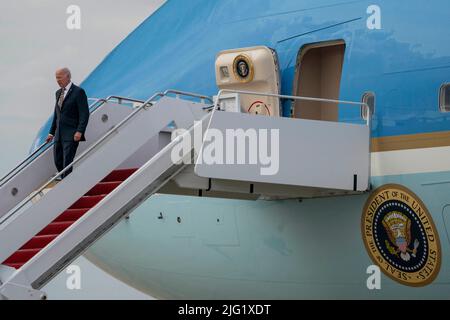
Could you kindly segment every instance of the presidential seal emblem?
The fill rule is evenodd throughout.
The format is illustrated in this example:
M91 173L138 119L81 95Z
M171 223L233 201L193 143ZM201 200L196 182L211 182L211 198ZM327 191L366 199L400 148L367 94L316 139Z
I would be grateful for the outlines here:
M431 216L423 202L410 190L400 185L390 184L376 189L366 202L362 217L362 233L364 242L370 257L387 276L400 283L411 286L423 286L432 282L436 277L439 271L441 262L441 255L440 240Z
M242 54L237 56L234 60L233 65L233 69L235 77L240 81L246 83L244 82L249 82L253 80L254 72L254 68L250 58L247 56Z

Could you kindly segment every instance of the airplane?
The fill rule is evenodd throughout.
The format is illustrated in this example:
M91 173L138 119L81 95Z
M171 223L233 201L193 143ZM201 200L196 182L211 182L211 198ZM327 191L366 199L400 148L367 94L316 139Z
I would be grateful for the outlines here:
M161 114L167 109L180 114L178 121L162 123L166 139L182 121L187 108L213 115L204 126L224 130L238 125L280 129L280 174L261 176L248 167L194 164L171 174L163 187L154 189L121 214L125 219L110 224L102 237L90 240L69 258L52 262L56 267L37 276L31 287L37 290L78 255L82 254L107 273L141 291L159 299L422 299L449 298L450 280L450 49L448 27L450 2L439 0L427 5L421 1L312 0L254 1L169 0L141 24L108 55L81 84L90 97L112 97L120 114L115 124L135 110L157 107ZM8 277L0 275L4 297L17 297L14 285L24 267L23 275L31 275L46 256L37 250L24 261L9 260ZM36 152L44 144L52 117L37 134L30 153ZM148 133L136 124L134 132L129 134L137 139ZM82 181L74 169L67 182ZM25 243L24 239L9 250L5 258ZM148 98L162 91L160 103ZM64 181L42 197L64 188ZM137 177L131 170L121 180ZM105 122L109 119L105 116L92 121ZM100 140L104 131L94 135ZM93 100L98 105L106 100Z

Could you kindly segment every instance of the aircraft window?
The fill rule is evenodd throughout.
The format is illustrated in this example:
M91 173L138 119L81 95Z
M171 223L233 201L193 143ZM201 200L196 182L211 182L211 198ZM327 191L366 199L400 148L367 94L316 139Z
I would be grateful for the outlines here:
M375 112L375 97L374 93L370 92L366 92L363 96L362 98L362 102L368 104L371 109L373 115ZM367 107L363 106L361 106L361 117L365 120L367 120L368 112Z
M449 83L442 85L440 89L439 101L440 109L441 112L450 112L450 83Z

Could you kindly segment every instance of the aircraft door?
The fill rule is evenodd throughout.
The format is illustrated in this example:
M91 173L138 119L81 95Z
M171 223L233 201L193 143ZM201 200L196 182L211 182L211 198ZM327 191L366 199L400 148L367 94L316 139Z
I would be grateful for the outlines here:
M279 69L276 51L267 47L261 46L256 47L228 50L220 52L217 57L215 65L217 86L221 89L249 91L274 94L279 94L280 90ZM238 99L240 106L239 110L233 110L245 113L270 116L280 116L280 99L276 97L271 97L255 95L245 95L241 94Z

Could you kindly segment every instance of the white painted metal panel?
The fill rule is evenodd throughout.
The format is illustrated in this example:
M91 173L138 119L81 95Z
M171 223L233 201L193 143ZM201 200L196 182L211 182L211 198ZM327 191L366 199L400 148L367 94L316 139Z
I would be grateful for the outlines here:
M259 161L255 164L249 164L248 157L248 139L246 150L246 164L226 164L227 143L224 138L224 147L223 164L208 164L203 161L208 149L212 142L207 141L203 144L201 154L204 158L198 158L195 167L195 173L202 177L244 181L345 190L353 190L356 176L356 191L363 191L368 190L369 164L369 126L363 125L300 119L266 117L237 113L218 111L213 115L209 129L217 129L225 138L227 129L257 130L266 129L269 137L273 130L278 130L279 134L278 146L279 150L279 164L278 171L272 175L263 175L261 170L271 165L262 165ZM233 152L237 152L236 141ZM273 146L269 146L269 150L274 150Z

